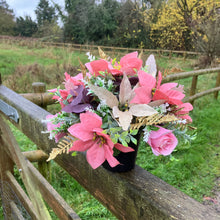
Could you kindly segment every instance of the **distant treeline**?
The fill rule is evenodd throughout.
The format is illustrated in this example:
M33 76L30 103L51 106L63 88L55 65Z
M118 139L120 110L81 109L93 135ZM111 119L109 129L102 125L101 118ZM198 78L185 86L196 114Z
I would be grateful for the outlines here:
M42 38L46 41L74 43L79 44L93 44L119 47L138 48L179 50L192 51L198 51L206 54L211 59L220 53L220 29L219 25L220 21L220 10L216 0L134 0L136 1L128 0L65 0L64 8L52 1L46 0L40 0L35 10L36 18L34 22L30 16L20 17L15 18L13 10L9 8L6 0L0 0L0 35L9 35Z

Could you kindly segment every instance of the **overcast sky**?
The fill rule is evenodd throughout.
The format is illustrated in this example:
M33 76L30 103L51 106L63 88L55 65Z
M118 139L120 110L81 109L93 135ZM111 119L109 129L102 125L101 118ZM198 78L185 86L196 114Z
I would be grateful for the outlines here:
M6 1L10 7L14 12L16 17L22 16L23 18L26 14L27 15L31 16L33 20L36 20L36 16L34 11L36 8L40 0L6 0ZM62 6L64 5L64 0L54 0L54 2L55 2Z

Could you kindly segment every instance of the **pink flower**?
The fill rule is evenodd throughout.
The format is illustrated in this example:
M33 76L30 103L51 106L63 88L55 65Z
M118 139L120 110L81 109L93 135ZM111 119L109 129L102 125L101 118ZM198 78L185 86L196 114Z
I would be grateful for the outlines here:
M63 102L63 101L67 99L68 95L70 94L69 91L65 90L59 89L60 96L56 95L55 95L51 98L54 99L58 100L59 104L60 102L61 108L62 108L66 106ZM54 93L58 90L56 89L52 89L47 91ZM69 104L73 99L72 97L68 99Z
M118 160L113 157L113 149L114 147L124 152L129 152L134 150L129 147L125 147L120 144L114 144L108 135L103 133L103 129L101 128L102 124L102 119L97 114L90 112L80 113L80 123L75 124L71 126L68 130L72 135L79 139L75 141L69 151L87 151L87 160L94 170L101 165L106 159L112 168L113 167L119 164Z
M108 62L106 60L100 59L102 60L96 60L85 64L85 65L91 74L95 76L103 76L100 74L100 70L102 72L107 72L105 71L109 72Z
M122 57L119 64L117 62L113 67L110 63L109 67L110 71L112 74L113 75L123 75L123 73L126 73L126 75L131 75L131 76L136 74L136 72L140 70L142 66L142 60L138 58L138 52L132 52Z
M173 134L171 130L166 129L159 126L156 127L159 127L159 130L150 132L150 136L147 143L151 146L153 152L156 156L161 155L167 156L167 155L171 154L173 150L174 150L178 143L178 141L174 134Z
M131 103L144 104L148 104L152 99L152 91L154 87L155 89L156 84L156 80L152 75L148 74L145 72L141 70L139 72L138 70L139 86L141 87L139 87L134 90L135 92L135 96L131 101Z
M178 83L166 83L162 85L161 86L162 76L161 72L159 72L157 85L155 93L153 97L153 100L166 100L164 101L170 104L176 105L180 105L184 102L180 101L186 96L183 93L183 87L181 86L177 87Z
M72 77L66 72L64 73L65 75L65 83L64 81L65 89L69 92L70 90L74 90L80 85L84 85L83 81L82 83L83 78L83 74L81 73L77 74L76 76Z
M47 124L47 129L50 133L50 136L51 140L54 136L56 144L59 140L60 139L66 135L66 133L63 133L65 132L55 134L54 131L61 126L61 123L55 124L51 123L53 122L48 121ZM58 115L57 114L55 115L48 115L46 116L46 120L49 120L54 118Z
M65 89L59 89L60 96L56 95L54 95L52 99L54 99L58 100L61 106L61 108L64 108L65 106L66 105L62 102L67 99L68 95L70 95L70 91L75 90L81 85L84 85L83 81L82 83L83 77L82 73L79 74L74 77L71 77L66 71L65 74L65 79L64 86L65 84ZM50 92L53 93L57 92L57 89L56 89L47 90ZM73 99L72 97L67 100L69 104L70 103L71 103Z
M189 111L193 110L193 106L189 103L184 103L180 105L178 105L177 111L175 113L176 116L180 118L185 119L189 122L191 123L192 122L192 118L188 115Z

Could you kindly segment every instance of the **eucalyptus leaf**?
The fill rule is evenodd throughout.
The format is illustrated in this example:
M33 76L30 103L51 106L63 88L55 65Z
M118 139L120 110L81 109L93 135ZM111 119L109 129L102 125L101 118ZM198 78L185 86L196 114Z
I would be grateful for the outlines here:
M137 140L133 137L131 135L131 139L132 143L135 143L133 144L137 145Z

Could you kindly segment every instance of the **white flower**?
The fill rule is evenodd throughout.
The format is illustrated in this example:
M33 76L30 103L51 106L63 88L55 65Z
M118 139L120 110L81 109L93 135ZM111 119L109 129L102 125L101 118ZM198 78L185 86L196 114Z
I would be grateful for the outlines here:
M89 60L90 60L90 62L95 60L95 55L94 57L91 53L90 55L90 52L87 52L86 55L87 55Z

